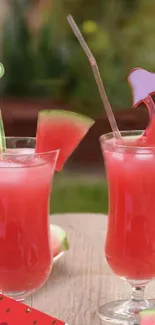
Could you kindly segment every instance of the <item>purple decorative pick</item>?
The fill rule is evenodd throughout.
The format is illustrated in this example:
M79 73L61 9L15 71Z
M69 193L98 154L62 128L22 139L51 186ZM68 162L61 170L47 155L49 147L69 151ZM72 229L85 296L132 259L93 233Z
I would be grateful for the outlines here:
M149 111L150 118L151 120L155 113L155 105L152 99L151 95L155 94L155 73L147 72L149 71L140 68L136 68L132 70L131 69L130 75L129 73L128 80L130 85L132 89L133 101L133 107L137 107L140 103L144 102L147 107Z

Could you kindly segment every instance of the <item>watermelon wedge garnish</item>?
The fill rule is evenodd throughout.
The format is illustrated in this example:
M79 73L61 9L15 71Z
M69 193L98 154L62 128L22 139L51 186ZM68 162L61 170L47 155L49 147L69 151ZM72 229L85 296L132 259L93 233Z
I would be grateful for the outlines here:
M61 252L66 251L69 249L69 245L67 236L65 231L59 226L51 224L50 226L51 240L53 256L54 257L58 256Z
M50 111L40 111L38 121L36 141L36 153L40 153L47 152L54 150L60 149L59 157L58 158L56 167L56 171L61 171L65 163L69 157L78 146L84 137L95 122L95 121L91 119L80 114L75 113L67 111L59 110L52 110Z
M144 310L140 312L140 325L155 325L155 309L147 309L149 310Z

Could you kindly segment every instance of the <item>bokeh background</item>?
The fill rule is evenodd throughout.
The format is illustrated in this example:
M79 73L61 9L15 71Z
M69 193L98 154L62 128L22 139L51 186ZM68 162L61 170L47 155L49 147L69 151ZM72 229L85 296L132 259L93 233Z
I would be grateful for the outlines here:
M155 0L38 0L0 0L0 60L4 64L6 72L5 76L0 82L0 97L6 132L7 135L34 136L36 132L37 115L39 109L67 109L82 113L95 119L96 123L89 133L69 160L62 173L56 175L53 188L53 193L51 201L51 208L53 212L107 212L107 188L103 162L98 139L101 134L110 131L110 127L102 105L89 63L67 22L66 17L71 12L96 58L118 125L121 130L142 129L148 124L148 112L142 104L140 108L132 109L132 102L131 91L127 82L127 76L131 68L139 66L155 72Z

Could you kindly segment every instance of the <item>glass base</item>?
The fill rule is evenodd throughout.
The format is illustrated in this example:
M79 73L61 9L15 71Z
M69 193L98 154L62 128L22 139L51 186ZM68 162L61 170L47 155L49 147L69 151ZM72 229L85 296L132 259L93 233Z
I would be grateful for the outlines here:
M139 325L140 323L139 312L142 310L151 308L155 308L155 302L152 300L143 300L139 301L125 300L119 300L121 301L116 301L100 306L97 312L97 314L101 320L105 321L106 322L114 324L133 325Z
M6 292L0 291L1 294L9 298L11 298L17 301L21 301L21 302L23 301L28 297L33 294L36 290L34 290L30 292L25 291L21 292Z

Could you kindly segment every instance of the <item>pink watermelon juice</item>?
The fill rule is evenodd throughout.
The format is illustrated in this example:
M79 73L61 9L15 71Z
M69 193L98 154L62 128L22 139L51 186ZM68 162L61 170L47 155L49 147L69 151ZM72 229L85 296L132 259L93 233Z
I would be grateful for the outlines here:
M0 291L18 299L24 298L30 293L42 286L47 279L51 270L52 264L52 257L49 237L48 218L48 202L51 189L51 184L55 167L57 155L56 151L50 154L43 155L39 157L35 156L33 150L30 155L25 155L25 151L19 152L17 156L6 156L3 161L0 161ZM48 155L50 156L50 163L48 163ZM11 152L15 154L16 150ZM51 164L51 156L53 160Z
M125 141L125 145L121 146L110 134L107 138L103 136L101 143L104 154L106 167L109 190L109 208L108 231L106 241L106 257L108 262L115 274L128 279L140 280L151 279L155 277L155 149L147 148L137 148L135 138L130 137ZM135 134L134 130L130 135ZM122 135L129 135L127 132Z

